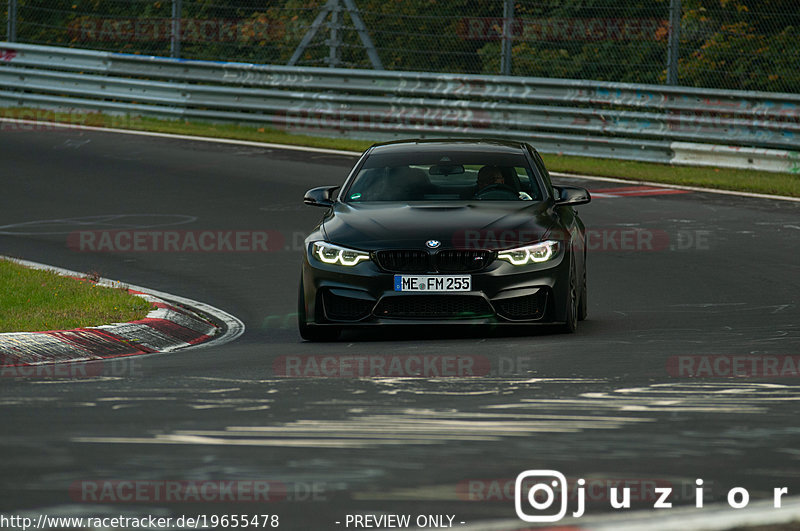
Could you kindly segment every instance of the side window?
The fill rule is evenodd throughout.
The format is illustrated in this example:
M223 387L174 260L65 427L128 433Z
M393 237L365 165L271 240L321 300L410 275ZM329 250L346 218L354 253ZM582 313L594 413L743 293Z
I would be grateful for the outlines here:
M542 192L538 180L536 180L533 172L530 167L526 165L526 167L518 167L514 168L520 188L520 192L525 192L530 198L530 199L538 201L542 200Z

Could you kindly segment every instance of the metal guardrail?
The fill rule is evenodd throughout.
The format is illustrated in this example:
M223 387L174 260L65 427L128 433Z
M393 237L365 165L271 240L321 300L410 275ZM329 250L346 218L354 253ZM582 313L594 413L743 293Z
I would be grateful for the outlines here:
M93 109L110 112L213 121L259 124L296 133L374 140L400 137L485 136L530 140L540 151L633 160L703 164L703 144L763 149L782 160L764 169L800 172L800 95L717 90L555 79L314 68L195 61L0 42L0 106ZM744 148L742 157L729 156L706 163L736 167L758 167L763 157L752 158ZM680 150L692 149L692 157L680 156Z

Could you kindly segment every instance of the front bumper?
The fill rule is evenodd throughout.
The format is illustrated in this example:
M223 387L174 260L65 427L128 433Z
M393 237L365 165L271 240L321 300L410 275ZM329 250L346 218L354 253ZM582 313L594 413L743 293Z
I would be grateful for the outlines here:
M566 316L570 269L570 250L562 248L557 256L545 263L518 266L496 259L481 271L472 273L472 291L445 293L394 292L394 273L383 270L373 261L366 261L352 267L324 264L306 252L303 267L302 279L304 312L306 323L310 325L362 326L373 325L466 324L547 324L564 323Z

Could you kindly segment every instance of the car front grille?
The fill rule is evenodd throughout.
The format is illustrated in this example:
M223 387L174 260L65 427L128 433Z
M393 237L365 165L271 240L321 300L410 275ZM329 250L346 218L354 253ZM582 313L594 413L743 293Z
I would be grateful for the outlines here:
M410 295L406 296L392 296L384 297L379 303L374 312L374 316L389 318L424 319L466 319L492 316L494 313L485 299L477 296L453 295Z
M526 296L497 300L493 302L498 314L507 319L512 320L535 320L539 319L544 315L547 299L547 292L542 290L535 294Z
M375 253L377 263L384 270L395 273L423 273L430 272L453 273L465 273L481 271L494 260L495 252L487 250L444 250L434 254L419 250L384 250Z
M494 255L493 251L483 250L444 250L435 255L435 264L438 271L445 273L458 273L479 271L493 261Z
M423 273L430 270L430 255L426 251L414 250L386 250L376 252L377 261L380 267L388 271L398 273Z

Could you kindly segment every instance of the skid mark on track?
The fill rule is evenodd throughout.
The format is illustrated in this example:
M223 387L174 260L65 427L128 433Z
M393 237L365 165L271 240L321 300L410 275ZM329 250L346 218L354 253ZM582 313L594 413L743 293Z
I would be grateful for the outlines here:
M79 149L91 143L91 139L80 140L72 139L67 139L61 144L53 147L54 150L75 149Z
M783 304L765 305L755 306L746 302L724 303L716 303L710 302L706 303L698 303L672 304L658 310L678 313L695 312L700 311L704 313L750 312L758 312L766 310L772 310L768 313L774 314L789 308L793 308L796 305L789 303ZM669 310L664 310L664 308L669 308Z
M0 234L22 236L45 235L66 235L74 231L134 229L141 230L194 223L198 218L194 216L178 214L116 214L114 215L103 215L37 220L0 225Z
M172 445L241 446L336 449L447 445L520 440L522 445L546 437L559 437L591 430L608 434L589 439L613 441L617 453L641 454L653 442L646 429L628 430L637 425L653 425L656 430L664 420L706 415L759 416L769 414L772 408L800 401L800 386L742 382L705 383L701 382L680 382L584 391L568 396L532 398L530 392L548 385L550 393L564 390L564 383L535 378L524 380L474 379L455 381L440 380L435 386L427 379L400 379L353 382L380 388L390 384L392 392L365 393L349 392L346 400L309 404L310 411L317 417L259 426L231 424L220 429L178 430L154 435L122 437L76 437L74 442ZM693 434L667 432L664 444L693 451L684 441L719 437L719 433L700 430ZM445 401L435 408L397 407L397 401L406 395L431 394ZM218 403L209 398L193 401L194 408L241 406L255 408L252 399L236 398L234 389L228 389L232 394ZM737 431L734 424L726 424L728 432L725 436L732 447L740 447L741 440L756 441L760 438L755 431ZM346 418L327 418L324 412L331 408L345 412ZM548 450L564 454L563 444L584 444L573 438L574 442L557 444ZM455 396L460 409L446 407L451 394ZM598 385L575 379L581 387ZM492 403L486 403L489 394L496 394ZM795 435L783 429L780 435Z
M47 401L53 403L55 407L69 408L80 407L109 407L113 410L125 408L151 408L163 403L169 403L175 406L193 410L210 409L219 409L237 412L269 409L275 400L264 396L272 393L269 389L257 394L242 393L242 388L209 388L205 389L185 388L142 388L128 395L118 395L112 386L105 394L100 390L92 401L80 401L72 402L51 398L11 397L0 399L0 405L30 405L39 401ZM84 382L95 383L111 382L114 378L87 378L83 379L67 379L45 380L32 383L53 384L76 383Z
M800 386L754 383L734 382L732 383L679 383L657 384L646 387L626 388L617 389L612 392L595 392L585 393L573 399L524 399L520 402L487 406L487 409L518 410L537 409L590 411L595 412L601 411L659 413L691 412L696 413L738 413L756 414L766 412L771 404L782 402L793 402L800 401Z
M149 438L103 438L83 437L74 439L79 442L218 445L340 448L363 448L387 445L430 445L466 441L495 441L510 437L527 437L536 433L574 433L587 429L616 429L627 423L646 422L650 420L624 417L529 414L525 415L465 413L409 409L382 415L360 415L344 421L312 420L300 420L280 426L230 426L223 430L182 430Z

